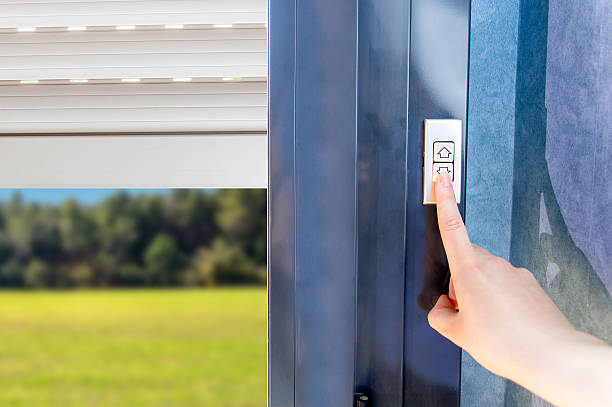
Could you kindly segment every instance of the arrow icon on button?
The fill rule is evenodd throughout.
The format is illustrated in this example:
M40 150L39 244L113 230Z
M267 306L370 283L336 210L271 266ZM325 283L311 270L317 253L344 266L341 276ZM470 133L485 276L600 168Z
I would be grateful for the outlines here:
M451 155L452 154L450 150L445 147L443 147L437 154L439 157L445 159L450 157Z
M443 172L449 173L450 175L451 171L449 167L440 167L437 169L437 173L440 174ZM440 172L442 171L440 170L446 170L444 171Z

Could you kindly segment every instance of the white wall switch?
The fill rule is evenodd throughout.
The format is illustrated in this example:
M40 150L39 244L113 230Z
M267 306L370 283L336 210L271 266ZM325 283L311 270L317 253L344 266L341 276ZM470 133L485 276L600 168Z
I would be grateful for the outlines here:
M455 119L429 119L424 121L424 156L423 179L423 204L428 205L436 203L433 194L433 182L440 173L445 172L449 173L453 181L453 186L457 202L460 203L461 193L462 145L462 121Z

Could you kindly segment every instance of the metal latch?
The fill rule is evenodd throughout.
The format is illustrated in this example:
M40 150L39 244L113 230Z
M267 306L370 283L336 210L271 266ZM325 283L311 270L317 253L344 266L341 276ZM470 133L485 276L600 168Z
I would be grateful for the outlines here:
M364 393L355 393L355 407L371 407L370 403L369 402L369 397Z

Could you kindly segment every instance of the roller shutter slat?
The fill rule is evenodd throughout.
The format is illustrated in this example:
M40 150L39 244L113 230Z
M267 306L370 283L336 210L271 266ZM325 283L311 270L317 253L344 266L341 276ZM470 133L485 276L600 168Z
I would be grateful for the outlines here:
M130 137L96 136L42 137L0 137L0 188L52 188L56 187L63 188L144 188L148 187L163 188L265 188L267 183L267 143L265 135L241 135L237 134L185 136L152 136L142 135Z
M76 78L98 79L142 77L146 78L199 77L265 77L267 73L266 39L252 40L255 36L265 36L265 28L257 29L217 30L226 32L220 35L216 30L207 29L197 30L185 30L177 35L173 30L163 30L169 37L156 35L148 39L147 34L160 34L156 31L124 33L120 32L63 32L61 39L72 38L71 42L51 42L48 38L58 38L59 33L26 33L32 40L28 43L9 42L6 38L23 38L24 33L0 35L5 41L0 43L0 80L52 80ZM186 31L190 31L188 40L184 40ZM130 40L130 34L139 34ZM121 41L115 40L118 35L122 37ZM35 39L42 41L36 44Z
M119 86L78 84L80 85L56 85L34 86L7 86L0 88L0 96L7 97L25 96L29 97L44 96L52 97L59 96L89 96L108 95L112 96L147 95L178 95L182 94L195 95L222 94L255 94L266 95L266 82L208 82L202 83L194 82L192 83L175 83L127 85Z
M116 83L122 78L164 78L169 79L179 77L206 78L207 82L179 83L124 83L85 85L68 84L56 85L0 86L0 133L30 133L142 131L264 131L266 127L266 84L267 62L265 28L229 30L225 29L131 32L89 32L39 33L25 34L29 39L27 43L8 39L24 40L22 33L0 35L0 80L66 80L80 78L91 80L113 79ZM224 77L260 78L258 82L217 82Z
M37 122L14 123L10 127L6 126L6 134L43 134L94 133L101 132L111 134L151 132L152 133L162 132L166 133L173 132L179 133L184 132L205 132L209 133L220 132L261 132L266 130L266 120L252 121L241 120L233 121L220 120L188 121L180 121L174 122L147 120L145 121L105 121L101 123L90 123L85 126L83 122L53 122L49 123L36 121Z
M170 30L124 31L64 31L24 33L5 34L0 36L0 44L57 44L66 43L131 42L139 43L176 41L185 42L195 41L200 42L242 40L266 40L266 30L259 28L246 28L234 29L220 28L218 29L192 29Z
M267 113L266 82L209 83L172 84L152 84L64 85L0 86L0 133L59 133L63 132L78 133L91 132L190 131L265 131Z
M100 26L126 25L189 24L265 23L267 19L267 0L202 0L182 1L160 0L125 1L37 1L0 1L0 27L19 27L24 26L47 27L57 27L77 25Z
M88 98L87 108L111 109L132 108L136 106L143 108L188 108L237 107L250 108L258 107L265 108L267 104L265 95L242 94L238 95L226 95L221 94L217 95L186 95L180 95L173 97L166 96L162 102L148 95L124 96L120 97L112 96L99 96ZM16 97L10 98L4 97L0 98L0 115L2 110L27 109L31 111L47 109L75 109L83 107L83 97L79 96L72 97L44 96L37 97Z

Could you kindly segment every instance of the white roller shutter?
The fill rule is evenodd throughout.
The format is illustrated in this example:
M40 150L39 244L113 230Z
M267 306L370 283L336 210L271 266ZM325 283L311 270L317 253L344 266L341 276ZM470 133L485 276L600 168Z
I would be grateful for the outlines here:
M155 179L167 180L156 186L266 186L265 136L267 120L267 0L110 0L92 1L70 0L0 0L0 155L5 164L0 186L155 186ZM17 165L9 157L44 144L45 148L35 148L44 156L48 148L59 148L39 171L10 171L7 165ZM81 177L69 175L90 161L101 167L131 171L135 177L112 179L118 172L110 170L81 171ZM189 149L190 169L181 166L180 149ZM164 149L172 153L164 167L148 168L161 161ZM139 147L154 153L139 166ZM206 148L207 161L197 160L193 148ZM66 163L70 156L91 158ZM49 141L44 143L36 135L47 137ZM147 174L155 174L159 177L147 180ZM128 141L125 135L138 134ZM122 148L122 154L112 153ZM102 152L98 161L96 151Z
M0 134L31 133L208 132L220 131L261 132L266 131L266 85L267 63L266 30L266 0L132 0L81 1L77 0L0 0Z
M0 27L54 27L77 26L148 25L173 24L235 24L247 23L264 24L267 20L267 0L96 0L85 1L81 0L0 0Z
M240 28L168 29L141 31L67 32L69 31L0 34L0 133L17 133L197 131L266 131L266 36L265 27L244 29Z
M267 184L267 139L265 135L235 134L209 135L170 136L150 135L128 136L38 136L0 137L0 187L7 188L234 188L265 188Z
M0 128L2 133L82 133L183 132L212 132L219 131L264 132L266 128L266 82L193 82L189 83L150 83L128 84L2 86L0 90Z
M8 81L33 80L152 78L199 77L213 78L234 77L252 77L265 78L267 72L266 31L264 26L260 28L232 28L168 29L119 31L115 30L101 31L42 31L30 33L0 33L0 80Z

